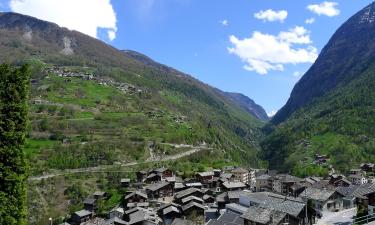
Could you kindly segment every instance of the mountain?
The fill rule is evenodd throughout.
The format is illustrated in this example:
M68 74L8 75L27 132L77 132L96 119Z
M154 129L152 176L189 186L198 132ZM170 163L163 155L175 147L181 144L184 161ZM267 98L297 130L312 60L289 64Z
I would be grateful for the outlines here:
M178 144L197 145L204 143L217 150L217 157L211 161L221 161L258 164L262 162L258 159L260 128L263 123L220 91L186 74L156 62L150 58L134 51L127 50L121 51L103 42L76 31L71 31L52 23L16 13L1 13L0 18L0 61L19 64L28 62L32 69L32 81L30 101L30 115L31 123L28 137L27 154L32 164L32 174L37 174L50 169L63 169L84 167L139 160L140 161L167 154L177 154L183 150L171 147ZM153 143L154 152L149 151L149 143Z
M228 97L242 108L260 120L264 121L268 121L270 119L269 118L265 110L260 105L256 104L253 100L246 96L242 94L238 93L224 92L224 95Z
M311 68L306 73L295 86L287 103L272 119L273 123L277 124L286 120L289 116L302 107L312 102L315 98L323 96L341 85L346 85L370 67L375 61L375 45L374 41L375 31L375 3L372 3L353 16L338 29L321 52L318 58Z
M375 144L375 110L375 55L375 2L363 9L352 17L339 28L325 47L315 63L295 87L288 102L272 121L276 126L269 125L268 136L262 141L263 157L268 160L271 167L286 170L293 170L295 174L300 175L318 174L319 175L327 173L329 163L343 173L353 167L357 167L362 162L369 161L374 162ZM326 155L330 158L328 165L320 165L315 162L315 154Z

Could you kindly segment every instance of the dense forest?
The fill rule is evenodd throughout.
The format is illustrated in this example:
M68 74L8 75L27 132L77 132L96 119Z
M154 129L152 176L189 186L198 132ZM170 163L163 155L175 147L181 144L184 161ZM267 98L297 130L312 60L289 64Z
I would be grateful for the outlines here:
M0 157L0 200L1 204L0 211L0 224L15 225L21 225L26 223L27 208L26 207L26 190L27 166L23 150L25 139L28 117L27 115L28 111L27 103L29 86L29 71L27 65L20 68L12 68L8 65L4 64L0 66Z

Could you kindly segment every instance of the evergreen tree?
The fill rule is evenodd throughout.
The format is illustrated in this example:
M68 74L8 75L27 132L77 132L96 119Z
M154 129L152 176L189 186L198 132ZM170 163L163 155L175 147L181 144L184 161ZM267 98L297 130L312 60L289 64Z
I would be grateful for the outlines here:
M29 72L28 65L13 69L8 65L4 64L0 66L0 225L21 225L26 223L26 191L27 169L26 163L22 147L25 141L25 136L27 124L27 114L28 110L27 105L29 78Z

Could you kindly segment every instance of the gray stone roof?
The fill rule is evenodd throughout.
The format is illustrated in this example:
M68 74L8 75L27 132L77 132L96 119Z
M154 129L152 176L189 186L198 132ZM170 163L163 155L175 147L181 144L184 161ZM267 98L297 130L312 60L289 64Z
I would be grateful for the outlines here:
M179 209L176 207L172 205L171 205L167 207L162 210L163 215L166 215L172 212L181 213Z
M211 220L206 224L209 225L244 225L244 221L243 218L240 217L240 215L230 212L225 212L217 219Z
M142 192L138 191L135 191L125 196L124 200L125 198L125 200L130 198L136 195L143 197L145 199L147 199L148 198L146 194Z
M198 176L203 177L210 176L214 176L214 172L213 171L209 171L207 172L203 172L197 173Z
M160 182L154 183L147 186L146 187L145 189L148 190L152 191L156 191L165 187L171 183L163 181L162 181Z
M228 209L237 213L241 214L245 213L248 209L248 208L239 204L235 203L229 203L231 204L226 204L226 209Z
M249 198L252 203L257 205L261 207L286 213L295 217L299 217L298 216L301 212L305 206L305 203L299 198L288 197L268 192L261 192L251 193L243 192L243 195L245 195Z
M113 217L115 218L112 218L106 221L104 225L127 225L128 223L117 217Z
M86 198L83 202L84 204L93 205L95 204L96 200L97 199L91 198Z
M196 192L201 192L202 194L204 193L200 190L195 188L189 188L187 189L176 193L175 197L178 199L184 198L185 197L191 195Z
M130 183L130 179L128 178L123 178L119 181L122 183Z
M229 199L239 199L240 195L245 191L228 191L227 193Z
M227 179L229 179L234 175L230 173L224 173L220 175L220 178Z
M244 183L240 182L224 182L223 185L226 189L233 189L240 188L244 188L247 186Z
M256 176L256 180L267 180L271 178L271 176L267 174L262 174L264 175L261 175L257 177Z
M95 191L93 194L93 196L104 196L106 193L102 191Z
M195 225L195 223L191 221L187 220L179 219L181 218L176 218L172 223L171 225Z
M242 219L243 218L250 221L262 224L278 224L285 218L286 214L286 213L266 208L265 208L253 206L249 208L247 212L242 215Z
M186 202L194 201L199 203L203 203L204 202L203 199L193 196L190 196L186 197L181 200L183 204L188 203Z
M300 195L300 197L305 197L305 196L309 199L310 199L323 202L327 201L336 191L335 190L323 189L311 187L309 187L303 191Z
M300 182L302 179L299 178L288 174L278 174L280 175L276 175L274 178L286 183Z
M235 173L249 173L249 171L240 167L234 169L230 172Z
M197 203L193 201L191 202L186 205L182 206L182 210L185 211L193 207L195 207L200 208L204 210L204 206L201 204Z
M75 214L79 216L80 217L86 217L87 216L92 215L92 212L91 212L87 210L83 210L85 209L78 211L73 214Z

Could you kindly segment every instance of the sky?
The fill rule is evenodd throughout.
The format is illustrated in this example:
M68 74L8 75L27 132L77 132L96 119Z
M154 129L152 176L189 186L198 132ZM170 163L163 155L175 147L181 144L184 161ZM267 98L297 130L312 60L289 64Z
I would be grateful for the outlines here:
M371 0L335 0L331 1L315 0L122 0L0 0L0 11L14 11L57 23L62 26L79 31L102 40L119 49L131 49L142 53L157 61L189 74L210 85L225 91L242 93L253 99L272 115L286 103L294 86L316 59L326 43L338 27L358 11L373 1Z

